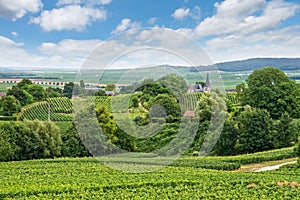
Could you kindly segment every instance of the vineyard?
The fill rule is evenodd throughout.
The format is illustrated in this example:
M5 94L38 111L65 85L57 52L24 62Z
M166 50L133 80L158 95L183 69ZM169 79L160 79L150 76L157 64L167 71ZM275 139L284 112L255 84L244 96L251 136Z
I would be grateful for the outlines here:
M226 93L226 98L232 102L230 103L236 104L234 105L239 104L239 101L237 97L236 93L230 92L231 93Z
M24 108L19 114L18 120L33 120L38 119L44 121L48 120L55 121L72 121L73 118L72 113L72 104L71 100L65 97L59 97L55 98L50 98L45 101L32 104ZM96 105L101 105L107 108L108 112L118 113L122 113L127 112L128 108L129 108L131 95L121 95L119 96L104 96L88 97L87 101L92 103ZM199 100L206 93L192 93L184 95L181 101L182 110L192 110L196 109L197 103ZM229 93L225 96L234 104L239 104L235 93Z
M44 121L48 120L55 121L72 121L73 118L72 113L72 103L68 98L64 97L60 97L58 98L50 98L43 102L39 102L32 104L27 107L23 108L23 109L19 115L19 120L34 120L36 119Z
M149 173L142 173L138 174L122 172L109 168L93 158L67 158L63 159L37 160L17 162L4 162L0 163L0 178L0 199L106 199L215 199L295 199L299 197L300 185L299 168L296 166L286 166L276 171L271 171L258 173L223 171L219 171L204 169L192 165L188 166L179 164L167 167L160 170Z

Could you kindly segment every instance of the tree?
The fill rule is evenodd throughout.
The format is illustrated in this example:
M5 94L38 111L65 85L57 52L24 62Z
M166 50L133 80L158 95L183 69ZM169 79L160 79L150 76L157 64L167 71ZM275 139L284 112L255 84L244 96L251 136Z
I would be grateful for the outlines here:
M8 161L13 159L15 151L11 142L12 142L10 138L10 134L9 133L4 131L5 130L0 129L0 161Z
M62 156L67 157L77 157L88 156L90 155L88 151L85 148L79 136L74 123L72 123L72 126L60 135L62 135L62 146L61 148Z
M84 89L85 88L85 84L83 80L80 80L80 88Z
M14 114L19 112L21 107L20 103L19 102L15 97L10 95L11 96L6 96L2 97L0 101L1 109L1 115L6 116L12 116Z
M42 150L38 152L38 158L53 158L61 155L61 144L62 144L60 132L59 128L53 122L47 121L43 122L41 121L36 120L32 121L25 121L24 124L37 139L36 145Z
M238 129L239 133L237 142L236 147L238 153L252 153L272 149L273 147L272 140L271 132L272 134L272 120L269 115L268 111L261 109L257 108L248 108L239 115L238 120Z
M224 127L216 145L214 149L216 154L222 156L233 155L235 152L235 147L234 149L237 140L238 132L238 131L233 121L227 118L224 124Z
M131 101L132 107L137 108L139 105L139 100L137 96L135 94L131 99Z
M238 90L238 96L241 97L242 103L244 105L248 104L252 107L266 109L270 114L273 119L279 119L286 110L290 114L295 115L294 110L299 110L299 98L296 97L300 94L295 81L291 80L280 70L276 68L266 67L262 69L254 70L252 74L250 74L246 81L248 88L244 87L243 85L239 85Z
M116 130L117 132L117 126L113 119L113 115L107 111L106 107L102 106L98 106L96 109L96 113L98 121L99 122L102 129L102 130L107 137L110 141L111 143L115 143L119 140L118 139L115 135Z
M95 96L106 96L105 93L105 91L101 89L100 89L95 92Z
M227 114L226 109L226 104L222 97L217 94L213 92L211 93L207 93L201 97L198 103L196 111L199 121L198 129L193 142L189 151L191 152L196 151L200 151L201 154L210 152L217 142L220 136L221 130L223 127L225 119Z
M107 84L105 88L106 91L113 91L116 87L116 85L114 84Z
M46 95L44 88L41 86L33 84L28 85L24 86L21 88L23 89L33 96L34 101L41 101L45 99Z
M160 94L156 97L154 98L152 104L151 102L151 106L156 105L160 106L162 109L163 107L167 116L171 116L178 119L179 118L181 113L180 106L175 97L170 96L166 94ZM161 113L157 113L158 110L156 108L156 114L161 115L162 113L164 111L161 111ZM159 107L155 106L158 108L160 108Z
M57 87L58 88L48 87L46 90L46 98L48 98L61 97L63 92L62 89Z
M64 87L63 92L63 96L68 97L70 99L71 99L73 94L76 95L77 95L81 94L82 90L82 88L80 88L80 86L76 84L73 83L75 82L71 82L67 83Z
M279 148L288 147L292 145L293 137L293 133L291 129L289 128L292 121L292 119L287 112L284 112L283 114L276 125L275 124L276 129L273 138L274 136L274 146L275 148Z
M186 82L183 77L176 74L169 74L165 76L164 76L158 80L157 79L157 83L158 83L169 90L171 94L177 98L177 99L181 99L183 94L184 94L187 92L188 88L188 86Z
M20 88L16 86L13 86L12 88L8 90L7 95L8 96L12 95L13 96L20 102L22 106L27 105L34 102L32 95L27 92L28 91L23 90Z
M32 81L27 78L25 78L21 80L17 85L17 87L21 88L21 89L26 86L34 84L32 82Z

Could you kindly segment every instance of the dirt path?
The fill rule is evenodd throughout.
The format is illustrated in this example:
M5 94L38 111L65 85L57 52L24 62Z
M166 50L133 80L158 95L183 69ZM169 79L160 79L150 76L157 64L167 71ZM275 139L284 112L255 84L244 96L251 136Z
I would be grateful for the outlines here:
M241 172L260 172L264 171L273 170L280 168L282 166L290 164L294 164L297 162L297 158L292 158L288 159L274 161L271 161L259 163L252 164L246 165L241 166L241 168L234 171Z
M296 161L290 161L292 162L288 162L280 164L270 166L266 166L258 169L254 169L253 172L261 172L266 171L279 169L280 167L285 165L294 164L298 162Z

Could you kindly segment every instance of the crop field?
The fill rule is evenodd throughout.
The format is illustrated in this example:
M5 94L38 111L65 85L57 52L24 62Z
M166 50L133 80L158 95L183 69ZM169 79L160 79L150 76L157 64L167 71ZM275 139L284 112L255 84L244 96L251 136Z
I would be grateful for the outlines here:
M94 158L57 158L59 159L36 160L16 162L4 162L0 163L0 186L0 199L295 199L299 197L300 189L300 184L299 167L296 165L283 167L279 170L259 173L247 172L220 171L214 170L199 168L195 163L205 163L206 159L196 158L188 158L180 159L177 163L182 163L169 166L157 171L146 173L129 173L118 171L108 167ZM241 160L246 159L247 155L242 157ZM194 164L189 162L194 159Z
M40 120L45 121L49 119L53 121L72 121L73 118L72 113L72 105L71 100L65 97L60 97L58 98L50 98L43 102L38 102L30 105L24 108L19 115L19 119L22 120L33 120L37 119Z

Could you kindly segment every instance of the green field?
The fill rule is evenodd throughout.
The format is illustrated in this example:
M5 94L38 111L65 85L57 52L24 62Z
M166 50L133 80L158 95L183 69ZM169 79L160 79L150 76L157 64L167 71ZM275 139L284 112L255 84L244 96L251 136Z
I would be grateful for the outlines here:
M300 179L299 172L300 168L296 165L283 167L279 170L259 173L245 172L219 171L200 168L195 165L168 166L160 170L149 173L127 173L115 170L110 168L93 158L58 158L60 159L37 160L13 162L4 162L0 163L0 186L0 199L298 199L300 191ZM180 161L187 162L196 158L186 158ZM205 159L197 158L198 163L205 162Z

